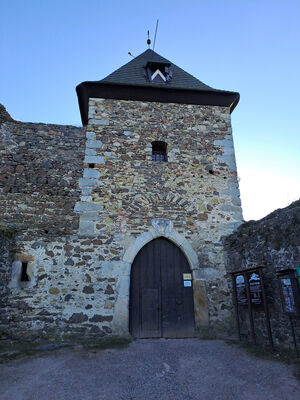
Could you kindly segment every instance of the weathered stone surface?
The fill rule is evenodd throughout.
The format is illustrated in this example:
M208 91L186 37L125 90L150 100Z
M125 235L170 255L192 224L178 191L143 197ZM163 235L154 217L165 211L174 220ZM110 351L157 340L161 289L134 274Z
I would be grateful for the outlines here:
M83 289L83 293L88 294L94 293L94 288L91 286L85 286Z
M85 156L84 161L86 163L105 164L105 160L103 156Z
M102 142L99 140L87 140L86 145L87 148L101 148L102 146Z
M78 213L85 213L97 211L101 211L103 208L103 206L96 203L78 202L75 207L74 211Z
M82 313L82 312L80 313L73 313L71 317L69 319L69 323L81 323L87 321L88 319L87 315Z
M90 321L93 322L99 322L110 321L108 322L112 321L113 317L111 316L104 316L96 314L91 318L90 317Z
M65 234L70 234L78 228L78 217L73 211L75 202L79 197L78 179L82 176L83 170L84 145L85 137L83 129L71 126L63 126L48 124L37 124L18 122L6 118L5 122L0 120L0 208L1 224L14 228L22 235L24 240L31 240L35 236L43 237L45 234L50 237ZM3 143L6 147L1 147Z
M295 267L300 266L300 201L298 200L286 208L277 210L259 221L249 221L240 226L236 232L223 239L225 245L226 267L228 271L244 269L255 266L264 266L262 270L269 307L273 337L276 345L287 346L293 347L291 332L288 326L288 317L282 313L281 298L278 279L276 273L282 269L289 268L295 269ZM254 311L255 326L255 330L259 341L266 342L268 339L263 309L259 308ZM240 310L242 333L250 338L249 333L250 329L248 319L247 310L242 308ZM300 330L296 328L297 341L300 341Z
M20 227L14 248L19 250L18 261L30 260L33 279L37 278L35 286L9 289L13 260L5 262L5 306L12 317L8 323L0 301L0 329L4 328L11 334L24 335L24 326L29 337L44 332L56 334L99 335L128 333L130 274L131 265L139 250L151 240L163 236L175 243L185 254L195 277L194 288L197 327L208 326L223 332L231 316L231 303L228 299L228 283L224 276L225 272L221 237L233 231L241 222L238 186L236 172L232 167L233 153L229 109L221 107L99 99L90 99L90 123L85 129L5 122L0 128L0 133L8 143L8 151L2 152L0 186L3 202L0 207L7 223L11 221ZM167 142L168 163L152 162L152 142L157 140ZM220 162L217 157L228 157ZM22 223L16 224L20 215Z
M58 292L60 292L58 288L54 287L53 287L49 289L49 293L53 295L56 295L60 293Z
M94 236L95 232L95 223L92 221L88 221L81 219L79 225L79 231L80 235L85 236Z
M98 170L94 169L85 169L84 172L84 178L88 179L90 178L94 179L92 178L99 178L100 176L100 172Z
M90 126L91 125L109 125L109 121L107 120L91 119L89 121Z

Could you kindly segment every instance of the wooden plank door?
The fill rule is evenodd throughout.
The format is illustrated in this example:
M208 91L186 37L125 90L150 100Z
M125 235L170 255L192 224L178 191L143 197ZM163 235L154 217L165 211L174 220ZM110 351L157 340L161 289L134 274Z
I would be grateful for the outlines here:
M191 274L188 262L182 251L174 244L166 239L162 239L160 250L162 298L162 337L170 338L195 337L194 311L193 294L193 290L192 286L185 287L184 284L183 274Z
M151 241L139 252L134 261L132 266L131 273L130 298L130 331L132 336L142 338L153 337L151 338L161 337L161 291L160 268L160 261L155 242Z
M183 273L191 273L187 259L179 248L171 242L163 238L158 238L148 243L138 254L132 266L131 275L130 300L130 331L133 336L142 338L151 337L167 337L171 338L180 337L189 337L194 336L194 316L193 293L192 287L184 287Z

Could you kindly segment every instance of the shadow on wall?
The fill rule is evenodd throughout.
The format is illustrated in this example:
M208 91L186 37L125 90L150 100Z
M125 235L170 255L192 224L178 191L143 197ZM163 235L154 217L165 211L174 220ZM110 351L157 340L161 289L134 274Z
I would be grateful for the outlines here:
M279 283L276 272L288 268L296 269L300 264L300 199L283 209L278 209L259 221L250 221L243 224L232 234L223 238L227 271L230 272L256 266L263 266L263 274L268 305L270 313L272 333L275 344L282 346L291 346L292 340L288 317L283 313L281 301ZM254 311L255 328L258 340L268 342L263 309L258 305ZM242 336L247 337L250 341L250 329L247 308L240 307L242 324ZM296 333L298 344L300 341L300 321L296 321Z

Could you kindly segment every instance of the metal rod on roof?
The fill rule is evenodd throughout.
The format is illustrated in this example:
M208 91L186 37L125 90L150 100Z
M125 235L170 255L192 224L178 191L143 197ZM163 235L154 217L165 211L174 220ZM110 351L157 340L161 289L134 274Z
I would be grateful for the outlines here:
M159 20L157 18L155 33L153 45L153 52L154 50L156 39L157 33Z

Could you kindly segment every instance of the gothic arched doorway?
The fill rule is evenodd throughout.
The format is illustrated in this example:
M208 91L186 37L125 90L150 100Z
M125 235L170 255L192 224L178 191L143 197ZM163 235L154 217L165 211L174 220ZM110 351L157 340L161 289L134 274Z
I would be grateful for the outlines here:
M181 249L165 238L161 237L151 241L142 248L135 258L131 268L130 293L130 312L129 329L133 337L142 338L159 337L174 338L191 337L195 335L193 294L193 288L184 279L183 274L191 274L190 268L187 260Z

